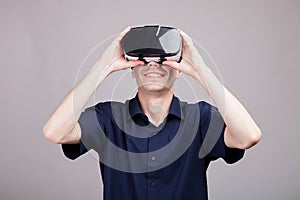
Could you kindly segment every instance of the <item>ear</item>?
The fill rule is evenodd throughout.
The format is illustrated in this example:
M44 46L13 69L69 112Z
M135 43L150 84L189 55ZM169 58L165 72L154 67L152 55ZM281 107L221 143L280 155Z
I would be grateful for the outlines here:
M177 79L181 77L182 73L182 71L178 70L176 70L176 77Z
M131 72L132 78L136 78L135 72L133 67L132 69L131 67Z

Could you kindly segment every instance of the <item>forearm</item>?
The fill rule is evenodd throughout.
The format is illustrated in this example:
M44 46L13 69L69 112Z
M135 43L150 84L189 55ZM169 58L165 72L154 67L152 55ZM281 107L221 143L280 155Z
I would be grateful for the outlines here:
M198 69L196 78L210 96L212 100L219 110L226 124L226 134L225 140L226 144L230 147L240 148L244 149L249 148L258 142L261 136L261 132L259 128L254 121L251 116L245 108L235 96L221 83L207 66L203 65Z
M57 107L48 120L44 126L44 129L43 129L45 137L52 142L59 143L72 132L76 125L81 113L86 105L89 99L98 86L110 72L102 70L106 67L101 63L97 62L79 83L65 96L61 102Z

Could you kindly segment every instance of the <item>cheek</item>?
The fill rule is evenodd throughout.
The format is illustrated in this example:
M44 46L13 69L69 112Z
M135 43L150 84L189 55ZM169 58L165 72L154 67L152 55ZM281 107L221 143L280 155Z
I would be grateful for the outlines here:
M138 78L139 75L141 70L140 69L139 65L138 67L133 68L132 71L132 77L134 78Z
M131 73L132 77L132 78L136 78L135 71L133 69Z
M176 79L178 78L178 74L177 70L173 69L174 70L169 71L169 77L170 75L169 79L173 79L171 80Z

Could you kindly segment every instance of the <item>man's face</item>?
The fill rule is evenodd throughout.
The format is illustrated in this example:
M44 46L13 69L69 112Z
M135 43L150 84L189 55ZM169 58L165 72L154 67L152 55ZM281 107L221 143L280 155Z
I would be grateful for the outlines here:
M136 78L136 81L138 85L139 90L143 90L145 92L159 92L169 90L173 90L173 86L176 79L180 76L180 72L168 66L156 63L157 62L148 62L150 63L140 66L134 67L132 73L133 78Z

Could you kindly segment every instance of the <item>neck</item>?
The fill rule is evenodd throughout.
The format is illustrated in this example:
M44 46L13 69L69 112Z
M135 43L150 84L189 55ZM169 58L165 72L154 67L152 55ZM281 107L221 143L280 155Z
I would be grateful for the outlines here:
M167 91L156 93L146 93L142 91L138 91L138 96L141 106L143 112L148 118L150 122L157 126L162 123L166 116L168 115L173 96L173 91L169 90Z

